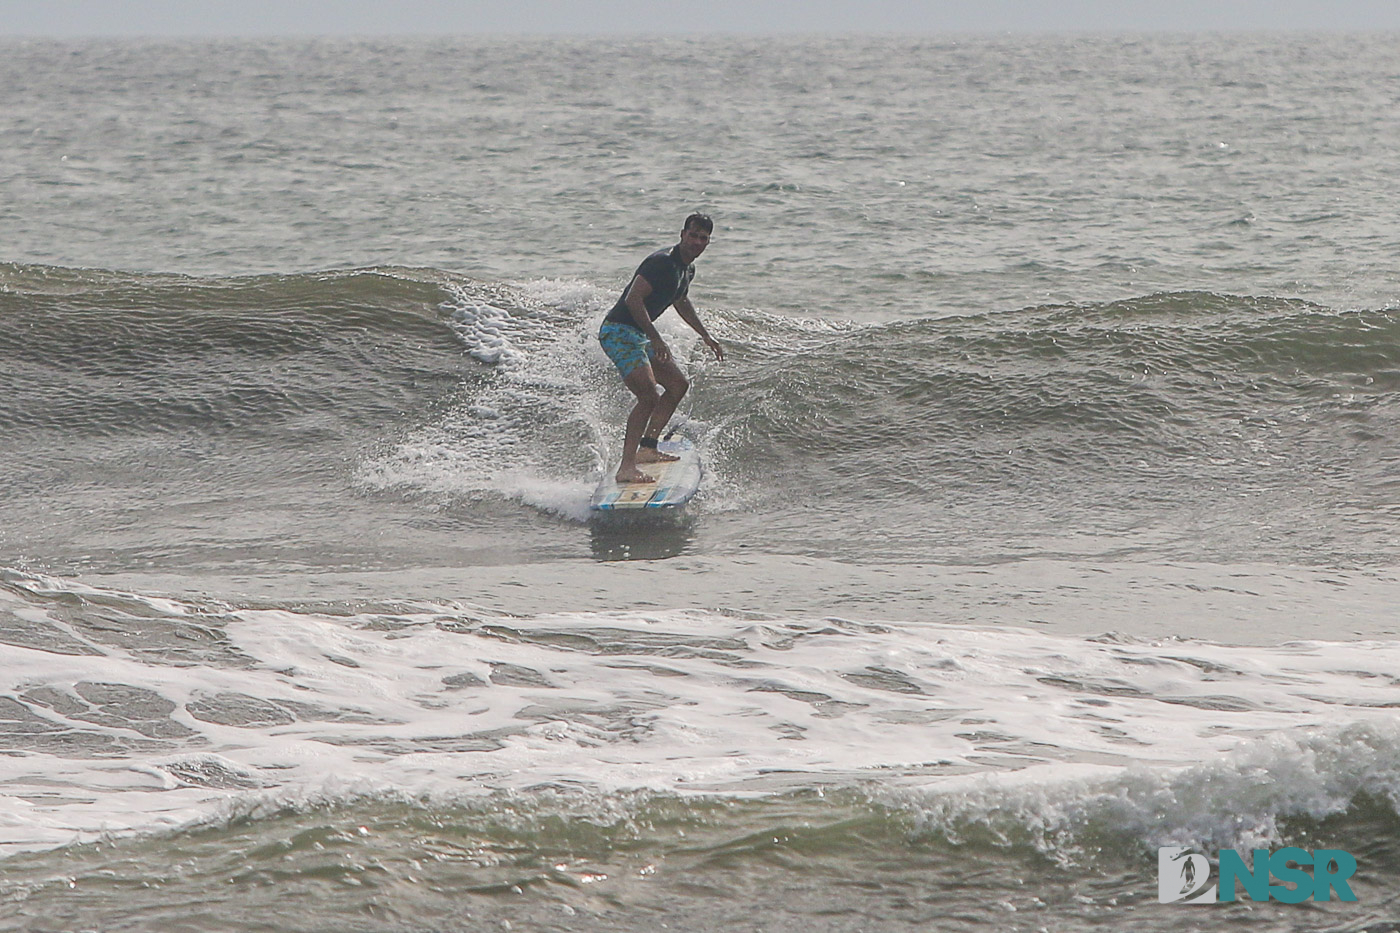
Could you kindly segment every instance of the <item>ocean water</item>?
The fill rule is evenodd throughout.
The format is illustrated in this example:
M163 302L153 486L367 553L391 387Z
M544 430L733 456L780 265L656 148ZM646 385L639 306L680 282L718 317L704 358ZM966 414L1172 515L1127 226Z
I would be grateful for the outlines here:
M5 42L0 50L0 929L31 931L477 930L898 931L1396 931L1400 919L1400 281L1395 276L1400 35L1153 36L1149 37ZM644 254L672 242L694 208L717 220L692 296L729 357L716 363L673 314L661 324L695 386L676 417L707 463L701 494L681 516L589 520L588 493L617 457L627 396L595 342L596 324ZM1342 848L1356 856L1355 902L1159 904L1157 848L1171 844L1216 857L1223 849Z

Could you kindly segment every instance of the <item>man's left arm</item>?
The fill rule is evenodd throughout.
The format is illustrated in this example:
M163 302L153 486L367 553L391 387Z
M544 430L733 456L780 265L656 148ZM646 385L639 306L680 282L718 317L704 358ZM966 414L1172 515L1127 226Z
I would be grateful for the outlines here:
M681 297L672 304L683 321L696 332L715 355L716 360L724 361L724 352L722 346L709 334L688 297Z

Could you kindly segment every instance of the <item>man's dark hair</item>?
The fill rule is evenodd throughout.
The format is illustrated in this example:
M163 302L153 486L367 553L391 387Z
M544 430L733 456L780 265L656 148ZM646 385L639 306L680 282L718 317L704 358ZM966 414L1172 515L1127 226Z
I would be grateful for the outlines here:
M683 231L696 227L703 229L706 232L713 232L713 221L709 216L703 213L696 212L687 217L683 226Z

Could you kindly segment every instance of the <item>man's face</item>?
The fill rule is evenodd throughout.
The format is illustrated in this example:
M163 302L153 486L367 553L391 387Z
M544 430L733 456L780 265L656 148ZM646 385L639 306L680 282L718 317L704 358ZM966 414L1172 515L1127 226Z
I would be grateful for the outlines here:
M710 232L696 225L685 227L682 233L680 242L682 254L691 262L702 253L710 242Z

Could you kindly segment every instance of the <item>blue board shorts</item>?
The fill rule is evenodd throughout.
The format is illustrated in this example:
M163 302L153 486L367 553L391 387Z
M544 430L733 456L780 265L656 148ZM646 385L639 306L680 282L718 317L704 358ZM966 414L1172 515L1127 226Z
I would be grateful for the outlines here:
M599 339L603 349L624 378L639 366L649 364L654 354L649 338L637 328L631 325L606 321L600 326Z

